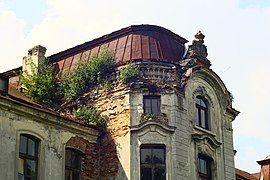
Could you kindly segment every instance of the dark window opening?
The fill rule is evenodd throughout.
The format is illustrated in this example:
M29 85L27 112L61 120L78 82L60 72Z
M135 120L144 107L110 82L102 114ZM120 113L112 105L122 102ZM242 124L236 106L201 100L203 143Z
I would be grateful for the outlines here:
M203 98L199 96L197 97L196 98L196 125L205 129L208 129L209 131L209 125L208 112L208 108L207 104Z
M140 152L140 172L141 180L165 180L166 178L166 168L165 149L165 145L141 145Z
M78 151L74 149L67 148L66 150L65 159L65 180L79 180L81 175L81 153Z
M155 116L159 115L161 111L160 110L160 96L144 96L143 98L144 114L153 114Z
M19 148L19 153L18 172L18 180L35 180L37 179L38 167L38 150L39 140L31 136L27 135L20 135Z
M211 159L210 157L204 156L199 155L198 160L198 166L199 180L211 180Z

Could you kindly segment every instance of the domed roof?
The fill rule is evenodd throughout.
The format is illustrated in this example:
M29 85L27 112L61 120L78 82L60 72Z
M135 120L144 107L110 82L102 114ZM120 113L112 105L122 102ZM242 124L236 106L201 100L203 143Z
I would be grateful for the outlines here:
M183 57L185 53L185 43L189 41L172 32L162 27L151 25L135 25L116 31L112 33L93 40L77 46L56 54L49 57L50 61L55 64L57 69L61 72L65 69L65 71L73 68L79 60L88 61L92 55L100 53L102 48L108 48L113 51L115 63L118 67L119 66L123 65L130 61L136 60L145 61L161 61L165 62L176 63L180 61Z

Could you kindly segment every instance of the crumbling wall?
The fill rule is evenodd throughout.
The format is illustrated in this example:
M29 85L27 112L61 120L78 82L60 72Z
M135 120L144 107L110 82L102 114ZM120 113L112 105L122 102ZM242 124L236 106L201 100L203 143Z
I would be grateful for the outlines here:
M99 179L107 179L114 178L123 180L124 179L129 179L130 167L130 127L129 129L130 121L130 112L129 97L128 93L123 86L116 86L113 90L109 91L103 90L99 90L94 98L90 99L95 101L88 103L94 104L97 110L101 112L101 116L105 117L107 120L107 129L100 138L100 170Z

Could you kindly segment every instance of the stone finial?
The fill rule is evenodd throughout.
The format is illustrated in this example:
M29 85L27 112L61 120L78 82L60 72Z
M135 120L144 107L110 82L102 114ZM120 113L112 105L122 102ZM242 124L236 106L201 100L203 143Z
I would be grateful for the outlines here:
M204 40L205 36L201 31L199 31L194 35L196 39L192 41L192 45L189 45L188 50L186 57L188 59L195 59L197 62L197 59L200 63L201 64L207 66L205 67L210 67L211 63L210 62L207 58L208 53L207 52L207 48L204 44Z
M200 41L204 41L203 40L205 37L205 35L200 32L202 31L199 31L193 36Z

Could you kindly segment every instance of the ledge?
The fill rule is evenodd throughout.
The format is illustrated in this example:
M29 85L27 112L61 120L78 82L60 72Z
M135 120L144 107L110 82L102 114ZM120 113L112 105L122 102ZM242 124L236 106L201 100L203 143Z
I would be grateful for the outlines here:
M146 122L136 125L132 125L130 126L131 132L134 131L139 131L149 126L157 126L164 130L165 131L172 133L175 131L176 127L172 126L166 125L161 124L155 121L146 121Z
M222 143L216 140L216 139L213 135L207 134L201 134L195 133L191 135L193 140L198 142L199 141L207 140L211 145L212 147L216 148L220 147L220 146Z
M202 128L198 126L194 125L194 129L200 131L211 135L215 137L217 135L215 133L209 130Z

